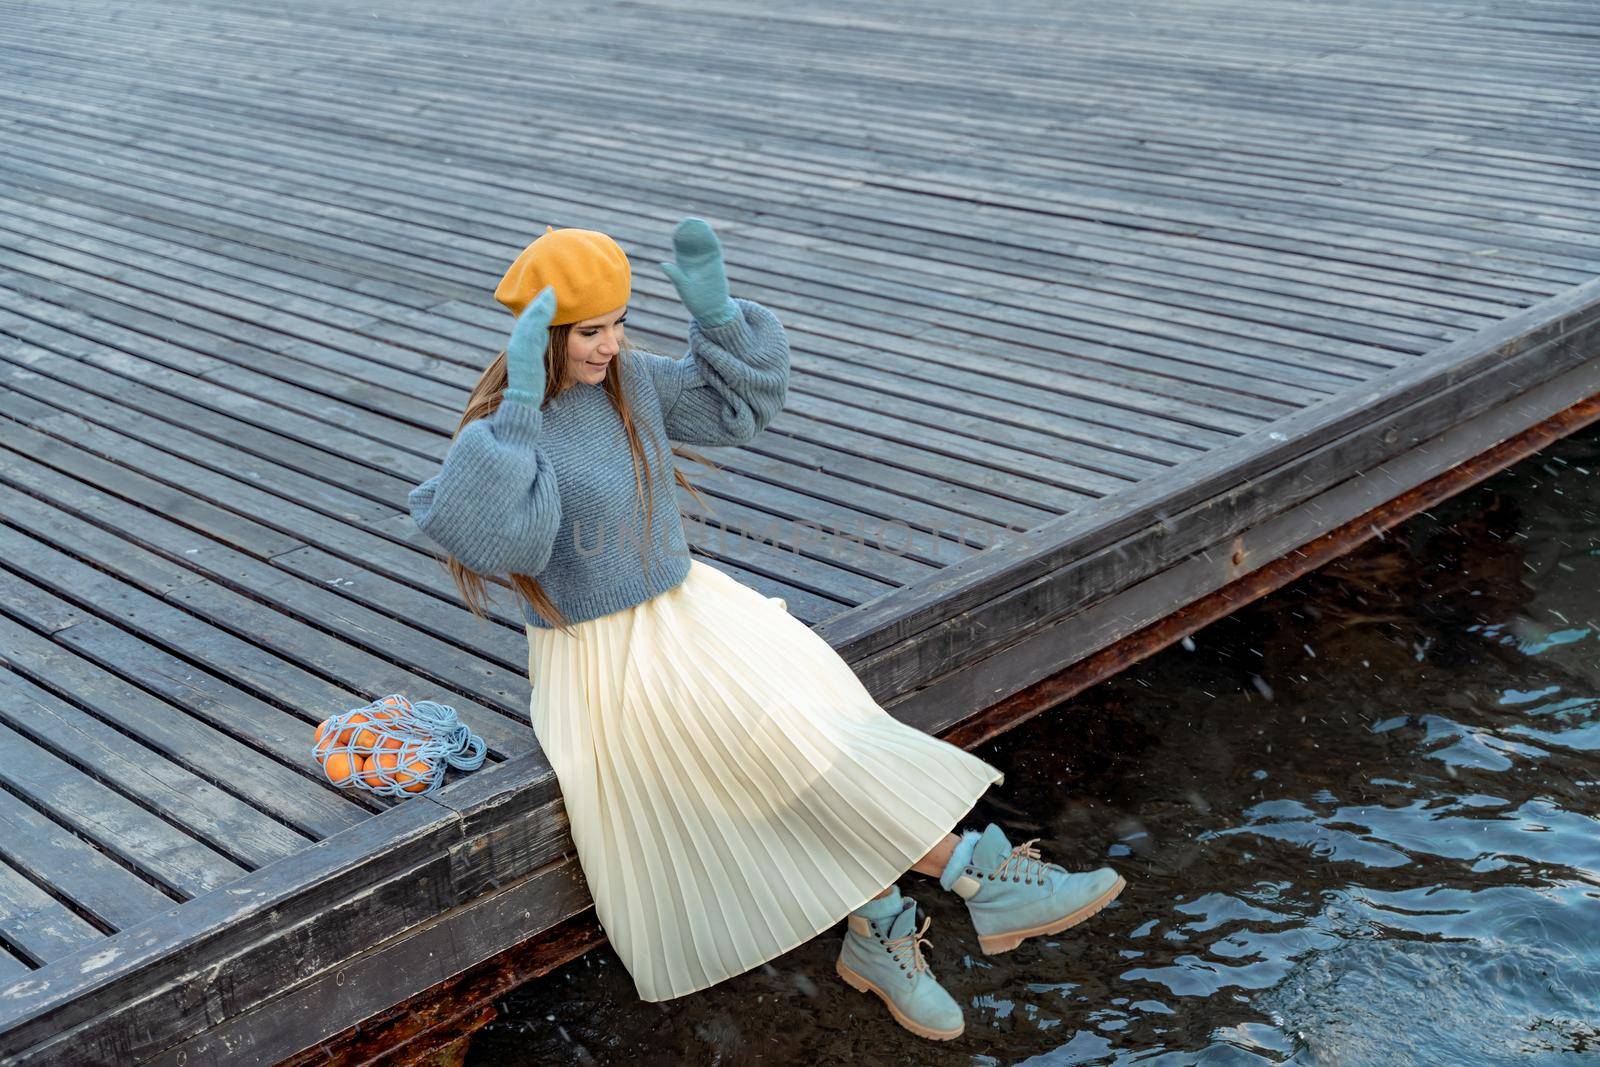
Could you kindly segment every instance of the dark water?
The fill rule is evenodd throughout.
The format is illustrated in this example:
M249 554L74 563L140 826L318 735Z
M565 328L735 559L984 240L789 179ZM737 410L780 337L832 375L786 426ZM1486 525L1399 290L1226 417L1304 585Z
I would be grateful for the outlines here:
M897 1027L877 1000L849 989L831 971L843 924L787 955L707 991L662 1004L642 1003L608 944L506 999L501 1020L476 1038L470 1063L921 1064L1600 1064L1600 533L1600 427L1590 427L1034 720L981 750L1008 775L974 811L972 826L993 819L1071 869L1114 864L1130 881L1119 901L1084 925L991 959L980 953L962 901L915 873L900 882L931 914L932 967L966 1010L967 1033L950 1043L925 1042Z

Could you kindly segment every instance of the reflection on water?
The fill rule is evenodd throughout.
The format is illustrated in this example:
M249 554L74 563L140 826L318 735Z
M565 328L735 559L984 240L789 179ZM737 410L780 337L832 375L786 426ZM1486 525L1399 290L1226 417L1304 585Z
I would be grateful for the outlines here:
M900 882L930 912L933 969L966 1009L967 1033L951 1043L926 1043L895 1026L879 1003L843 986L830 969L844 927L714 989L662 1004L642 1003L608 945L508 997L501 1020L476 1038L469 1063L714 1063L1101 1064L1600 1064L1600 522L1600 428L1591 427L1036 719L981 750L1008 775L973 812L973 826L992 818L1073 869L1113 863L1130 881L1119 901L1083 926L991 959L980 953L962 902L915 873Z

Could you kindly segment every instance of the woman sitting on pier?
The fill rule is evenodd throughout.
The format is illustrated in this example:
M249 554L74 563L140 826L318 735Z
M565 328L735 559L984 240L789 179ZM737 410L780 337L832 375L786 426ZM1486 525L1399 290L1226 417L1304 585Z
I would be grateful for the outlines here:
M673 486L692 487L671 461L670 443L736 445L750 442L784 406L790 357L785 331L770 309L729 295L720 244L706 221L687 217L673 232L675 263L661 263L691 316L687 357L674 359L633 348L623 339L632 269L615 240L591 229L549 229L517 256L494 293L517 317L507 346L478 380L441 470L409 495L414 521L451 555L448 564L468 606L482 617L486 576L507 575L527 620L532 727L557 776L579 860L602 926L645 1001L660 1001L695 992L777 957L844 919L847 927L835 969L853 987L880 995L897 1021L922 1037L953 1038L963 1031L962 1009L937 982L921 951L929 921L894 883L909 868L964 897L986 952L1007 951L1028 936L1059 931L1098 911L1124 883L1110 868L1072 875L1026 843L1013 846L997 825L955 833L956 825L1001 772L977 756L901 722L876 703L844 660L785 606L689 554Z

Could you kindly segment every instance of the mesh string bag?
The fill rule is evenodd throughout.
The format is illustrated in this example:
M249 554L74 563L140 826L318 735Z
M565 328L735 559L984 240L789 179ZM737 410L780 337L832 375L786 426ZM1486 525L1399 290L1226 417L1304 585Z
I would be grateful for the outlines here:
M478 769L486 759L486 743L461 722L454 708L430 700L413 702L397 692L331 717L318 726L312 750L328 781L341 788L362 788L380 795L430 794L441 786L447 766L466 771Z

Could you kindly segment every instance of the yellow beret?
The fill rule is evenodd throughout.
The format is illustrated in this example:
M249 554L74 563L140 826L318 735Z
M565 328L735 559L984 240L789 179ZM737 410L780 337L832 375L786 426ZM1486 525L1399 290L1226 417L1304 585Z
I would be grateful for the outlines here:
M547 285L554 287L558 306L551 325L573 323L610 312L628 303L631 292L631 268L626 254L610 236L597 231L575 228L555 229L547 225L546 232L526 247L510 266L495 289L495 298L518 316Z

